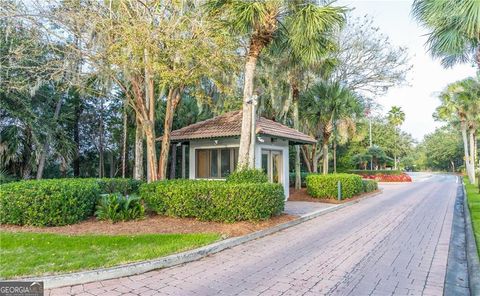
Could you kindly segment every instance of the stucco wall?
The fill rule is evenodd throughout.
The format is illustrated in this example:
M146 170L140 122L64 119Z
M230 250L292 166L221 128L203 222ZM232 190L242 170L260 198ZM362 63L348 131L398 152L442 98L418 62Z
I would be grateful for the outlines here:
M288 141L275 139L272 141L270 137L259 137L264 142L262 142L257 139L255 149L255 168L261 168L261 153L262 149L268 149L282 151L283 161L283 179L282 184L284 188L285 196L288 199L289 191L289 180ZM194 140L190 141L189 152L189 179L195 179L196 177L195 161L196 149L221 148L239 147L239 138L220 138L215 140L213 139L208 139Z

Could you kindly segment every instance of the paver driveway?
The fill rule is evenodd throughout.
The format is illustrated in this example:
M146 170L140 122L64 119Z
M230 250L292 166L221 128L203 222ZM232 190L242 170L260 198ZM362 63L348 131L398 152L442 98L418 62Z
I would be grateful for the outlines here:
M442 295L443 289L456 188L456 179L452 176L436 176L423 182L404 185L387 185L383 194L317 218L275 234L216 254L198 261L179 266L129 277L52 290L49 294L108 295L392 295Z

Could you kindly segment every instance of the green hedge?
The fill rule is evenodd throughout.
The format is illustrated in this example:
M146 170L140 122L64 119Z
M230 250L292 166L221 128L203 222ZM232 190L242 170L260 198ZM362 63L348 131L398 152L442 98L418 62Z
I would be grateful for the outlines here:
M102 178L100 179L95 179L99 182L101 192L105 194L120 193L124 195L130 195L128 194L138 193L140 185L144 183L143 181L133 179L121 178Z
M94 211L95 205L101 191L99 184L96 179L51 179L49 180L33 180L16 182L0 185L0 224L7 224L45 226L58 226L76 223L92 216Z
M268 178L267 176L262 170L258 169L241 169L243 170L239 170L235 171L227 177L226 181L230 183L266 183L268 182Z
M325 175L319 174L311 174L306 177L307 193L313 197L320 198L337 198L338 191L337 186L338 181L340 181L342 186L342 198L350 198L363 192L363 185L361 177L357 175L353 174L329 174Z
M399 170L348 170L350 171L346 171L351 174L366 175L375 175L379 174L388 175L402 175L403 173L403 171Z
M194 217L202 220L231 222L245 220L262 220L281 213L284 208L284 193L281 184L263 183L235 183L220 181L196 180L170 180L168 181L159 181L148 184L143 184L140 188L140 195L149 210L154 211L159 214L178 217Z
M378 182L374 180L362 180L363 186L363 192L367 193L370 192L374 191L378 189Z

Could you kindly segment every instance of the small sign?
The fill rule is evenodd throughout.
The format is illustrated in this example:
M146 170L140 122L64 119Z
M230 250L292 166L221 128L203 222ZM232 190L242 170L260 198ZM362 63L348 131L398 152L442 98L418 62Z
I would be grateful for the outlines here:
M0 281L0 296L44 296L44 283L39 281Z

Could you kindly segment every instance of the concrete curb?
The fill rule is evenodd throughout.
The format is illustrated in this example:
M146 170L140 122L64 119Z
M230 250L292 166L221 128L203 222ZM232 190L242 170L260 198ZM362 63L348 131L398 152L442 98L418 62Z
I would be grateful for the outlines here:
M469 287L471 295L480 295L480 262L477 250L475 238L468 203L467 195L465 185L463 183L464 204L464 208L466 229L466 252L469 282Z
M198 260L202 258L256 239L261 238L302 223L315 218L340 209L357 203L365 199L381 194L384 191L380 191L363 197L356 200L333 206L303 215L296 219L273 227L248 234L243 236L231 238L224 240L202 247L188 251L167 256L156 259L115 266L113 267L49 276L12 279L12 281L24 280L27 281L43 281L45 289L49 289L111 279L139 274L154 270L173 266Z

